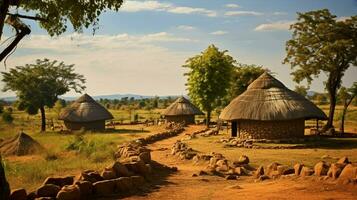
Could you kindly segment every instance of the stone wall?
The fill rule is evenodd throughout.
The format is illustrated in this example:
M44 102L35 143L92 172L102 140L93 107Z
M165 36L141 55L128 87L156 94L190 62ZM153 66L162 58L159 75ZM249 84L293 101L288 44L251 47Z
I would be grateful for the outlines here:
M262 121L244 120L238 121L238 137L245 139L270 139L293 138L298 138L304 136L304 119L296 119L298 120L278 121Z
M179 115L175 116L165 116L166 121L169 122L181 123L190 124L194 124L195 122L195 116L193 115Z

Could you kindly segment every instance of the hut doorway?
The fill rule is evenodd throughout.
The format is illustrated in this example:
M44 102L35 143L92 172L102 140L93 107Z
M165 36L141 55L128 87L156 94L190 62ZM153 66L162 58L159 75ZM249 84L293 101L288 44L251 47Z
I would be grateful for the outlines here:
M231 137L237 137L237 121L232 121L231 124Z

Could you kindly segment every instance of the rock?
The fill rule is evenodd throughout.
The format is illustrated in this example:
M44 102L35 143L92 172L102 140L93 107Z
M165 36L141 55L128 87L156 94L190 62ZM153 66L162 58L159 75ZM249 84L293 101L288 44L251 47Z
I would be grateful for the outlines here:
M39 198L35 198L35 200L55 200L55 197L37 197Z
M144 176L147 176L149 174L149 170L144 161L140 160L140 158L136 157L138 158L133 158L133 160L132 161L128 163L124 163L128 170Z
M357 178L357 167L352 165L353 164L349 164L345 166L342 171L338 179L341 180L351 180Z
M345 157L340 158L337 162L337 163L342 164L347 164L351 163L348 158L348 157L345 156Z
M338 178L343 169L346 165L347 164L334 163L333 165L332 163L327 173L327 177L328 176L334 179Z
M81 175L80 180L87 181L92 182L90 183L95 183L95 182L104 180L99 173L99 172L92 170L86 170L81 173Z
M102 176L104 180L108 180L117 178L116 172L112 169L104 169L101 175Z
M111 179L113 180L107 180L99 181L93 184L93 188L94 192L97 196L105 196L113 194L115 190L116 186L116 179Z
M237 180L237 176L235 175L231 175L233 174L226 176L225 179L228 180Z
M198 174L199 176L208 175L208 173L206 171L200 170Z
M279 175L283 175L294 174L295 171L294 168L288 167L290 166L283 165L279 165L278 167L277 165L277 170L279 174Z
M25 189L21 188L22 189L18 189L12 190L10 196L9 195L9 200L27 200L27 194Z
M27 196L27 200L35 200L37 196L35 191L28 193Z
M256 171L255 171L253 175L254 175L254 178L258 178L263 175L264 175L264 167L263 166L259 166Z
M318 162L314 167L315 175L318 176L323 176L327 175L328 169L329 171L329 166L326 162L322 161Z
M80 181L76 182L76 184L78 187L80 191L81 200L82 199L87 199L87 197L92 195L93 193L93 186L91 182L87 181Z
M240 175L238 176L247 175L246 172L246 170L242 167L236 167L234 170L235 174Z
M59 186L52 184L45 184L47 185L43 185L37 189L36 194L39 197L56 197L57 193L59 192L61 188Z
M62 188L58 193L56 197L57 200L79 200L81 197L81 193L79 187L76 185L67 185L63 187Z
M303 167L302 168L300 174L300 176L305 177L306 176L310 176L315 172L310 168L305 166Z
M296 176L299 176L301 171L304 166L304 164L302 164L298 163L294 165L294 171Z
M270 164L269 164L266 169L265 171L265 175L267 175L271 177L271 173L274 171L276 171L278 166L282 164L276 163L278 162L274 162Z
M145 181L144 177L140 176L131 176L132 183L134 188L137 188L142 187L145 182Z
M115 162L110 166L106 168L111 169L113 169L115 171L116 175L116 177L128 177L132 175L131 171L130 173L126 166L121 163L117 161Z
M241 155L238 161L239 164L248 164L249 163L249 159L248 156L244 155Z
M209 165L212 167L216 167L216 164L218 160L216 157L212 157L209 162Z
M133 189L133 183L131 178L129 177L122 177L114 180L116 180L116 187L118 191L126 193L127 192Z
M216 164L218 167L215 169L218 171L228 171L229 169L228 165L228 161L224 159L225 160L218 160Z
M151 156L149 151L146 151L141 153L140 152L139 156L141 160L142 160L147 164L151 162Z
M266 175L261 175L258 179L259 181L263 181L269 179L270 179L270 177Z
M192 177L198 177L198 175L194 173L193 175L192 173Z
M60 187L62 187L66 185L72 185L74 182L74 176L68 176L64 177L50 177L46 178L43 184L44 185L48 184L52 184L56 185Z

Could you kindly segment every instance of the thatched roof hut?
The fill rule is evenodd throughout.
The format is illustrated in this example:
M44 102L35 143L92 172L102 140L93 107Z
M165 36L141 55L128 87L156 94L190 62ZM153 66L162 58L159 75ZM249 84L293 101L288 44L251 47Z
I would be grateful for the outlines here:
M70 105L70 106L60 113L59 119L64 121L67 128L73 130L78 130L83 128L87 130L101 130L105 129L105 120L114 119L111 113L87 94L84 94Z
M309 119L327 119L325 113L314 104L301 95L285 87L283 83L282 83L266 72L265 72L247 87L246 91L231 101L229 105L222 111L219 117L220 119L234 122L238 122L238 127L242 133L244 135L255 138L260 138L262 137L275 138L296 136L300 136L304 134L304 120ZM266 133L260 133L263 128Z
M166 109L163 113L163 115L167 121L168 122L177 122L181 123L190 124L195 123L195 115L203 115L205 114L201 111L187 99L182 96L181 96L174 102L169 106Z

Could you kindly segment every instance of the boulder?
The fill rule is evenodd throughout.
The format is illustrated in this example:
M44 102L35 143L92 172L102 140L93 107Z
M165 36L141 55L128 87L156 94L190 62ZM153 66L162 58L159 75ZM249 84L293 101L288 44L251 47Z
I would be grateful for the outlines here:
M87 199L87 197L92 195L93 193L93 186L91 182L87 181L79 181L75 183L78 187L80 191L81 200L82 199Z
M37 196L35 191L28 193L27 196L27 200L35 200Z
M249 159L248 156L244 155L241 155L237 163L240 164L248 164L249 163Z
M264 167L263 166L259 166L256 171L255 171L253 175L254 175L254 178L258 178L263 175L264 175Z
M215 157L211 157L213 158L210 158L209 165L212 167L216 167L216 164L218 160L219 159Z
M132 173L128 170L126 166L121 163L117 161L112 164L113 165L106 167L109 169L113 169L115 172L117 177L127 177L132 175Z
M112 169L106 169L108 168L104 169L101 175L102 176L104 180L108 180L117 178L116 172Z
M283 165L279 165L278 167L277 165L277 170L279 175L283 175L294 174L295 171L294 168L288 167L290 166Z
M146 182L145 181L144 177L140 176L132 176L130 177L132 181L132 183L134 188L138 188L143 186L142 185Z
M327 173L327 177L328 176L334 179L338 178L341 172L346 165L347 164L334 163L333 165L332 163Z
M148 175L150 171L149 170L144 161L137 157L137 159L133 159L133 161L125 163L124 164L128 170L141 175L146 176Z
M276 171L278 166L282 164L276 163L278 162L274 162L270 164L269 164L266 169L265 171L265 175L271 176L271 173L273 173L273 171Z
M86 170L81 173L81 175L80 180L84 181L88 181L92 183L96 183L95 182L104 180L99 173L99 172L92 170Z
M116 186L116 182L115 179L111 179L113 180L107 180L99 181L93 184L93 188L94 192L97 196L107 196L113 194L115 191Z
M337 162L337 163L342 164L347 164L351 163L348 158L348 157L345 156L345 157L340 158Z
M27 200L27 194L25 189L21 188L22 189L18 189L12 190L10 196L9 195L9 200Z
M63 187L62 188L58 193L56 197L57 200L79 200L81 197L81 193L79 188L78 185L67 185Z
M314 167L315 175L318 176L323 176L327 175L329 169L329 165L325 162L323 161L321 161L317 163Z
M302 168L300 174L300 176L305 177L306 176L310 176L315 172L310 168L305 166L303 167Z
M48 184L52 184L56 185L60 187L62 187L66 185L72 185L74 181L74 176L68 176L64 177L50 177L46 178L43 184L44 185Z
M59 192L61 188L59 186L52 184L45 184L47 185L43 185L36 190L36 195L39 197L56 197L57 193Z
M349 164L345 166L342 171L338 179L341 180L348 180L352 181L353 179L357 178L357 167L352 165L353 164Z
M304 166L304 164L298 163L294 165L294 171L296 176L299 176L301 171Z
M133 189L134 187L133 183L133 179L129 177L121 177L117 179L115 179L116 187L116 189L121 192L125 192L124 193L129 191Z
M141 152L139 155L140 159L144 161L146 164L147 162L147 164L151 162L151 156L149 151L144 151L146 152Z

